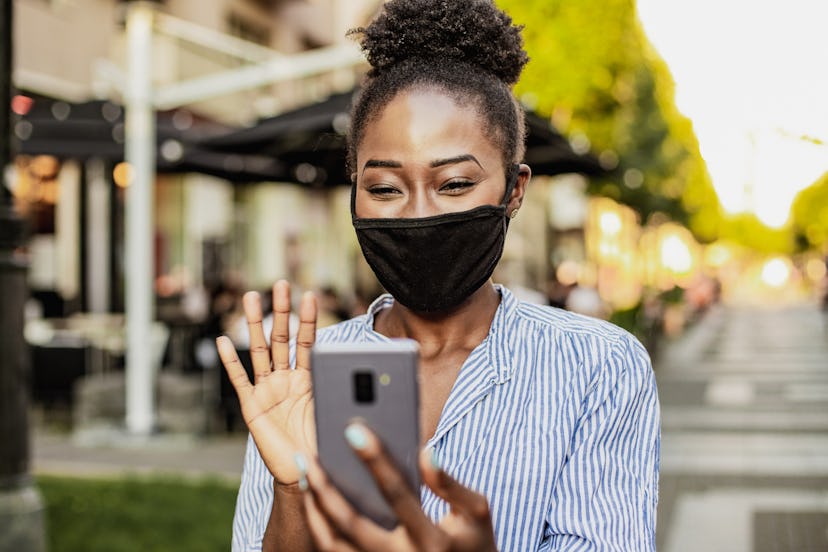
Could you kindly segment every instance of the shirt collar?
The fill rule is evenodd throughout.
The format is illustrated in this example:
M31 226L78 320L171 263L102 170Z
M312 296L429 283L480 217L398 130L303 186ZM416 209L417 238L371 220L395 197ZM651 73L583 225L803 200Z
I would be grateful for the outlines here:
M513 373L514 346L515 334L515 319L519 302L515 296L503 285L495 284L496 289L501 293L501 301L493 319L490 331L487 337L488 353L494 376L494 382L498 384L504 383L510 379Z
M503 285L495 284L495 289L501 294L501 300L494 317L489 333L479 347L485 347L485 353L488 358L488 366L493 383L500 384L509 380L513 372L513 338L513 332L509 330L514 326L514 321L519 303L516 297ZM394 300L390 294L383 294L373 301L367 311L367 315L364 319L363 329L365 340L369 342L388 341L388 337L374 331L374 322L377 313L393 304Z

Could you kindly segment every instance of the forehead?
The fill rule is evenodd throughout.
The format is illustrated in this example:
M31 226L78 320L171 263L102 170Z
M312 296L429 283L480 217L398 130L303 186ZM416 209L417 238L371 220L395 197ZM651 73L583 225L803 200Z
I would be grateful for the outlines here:
M493 139L488 134L486 125L477 105L460 103L445 92L435 89L415 89L399 93L374 117L366 124L364 134L357 150L357 161L360 166L369 158L395 159L416 161L420 159L427 160L471 153L476 156L500 158L500 151Z

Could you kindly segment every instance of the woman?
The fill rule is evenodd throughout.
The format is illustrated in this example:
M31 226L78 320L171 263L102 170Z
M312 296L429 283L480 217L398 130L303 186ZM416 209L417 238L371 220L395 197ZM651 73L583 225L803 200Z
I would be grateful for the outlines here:
M371 26L359 30L372 71L353 109L348 161L353 174L352 217L367 262L390 294L378 298L365 315L316 332L316 308L313 296L302 297L300 323L293 355L287 340L288 283L274 285L274 325L269 349L261 329L262 311L256 294L244 296L256 382L250 384L228 339L217 341L221 357L237 391L251 433L234 523L234 550L654 550L659 420L655 382L646 352L632 336L609 324L557 310L521 303L489 278L501 254L509 219L518 213L531 174L523 159L524 115L510 91L527 60L518 28L489 1L391 0ZM390 532L357 515L330 484L316 462L308 356L314 341L379 341L400 336L419 342L423 489L418 497L411 493L369 429L352 423L345 436L369 467L401 523Z

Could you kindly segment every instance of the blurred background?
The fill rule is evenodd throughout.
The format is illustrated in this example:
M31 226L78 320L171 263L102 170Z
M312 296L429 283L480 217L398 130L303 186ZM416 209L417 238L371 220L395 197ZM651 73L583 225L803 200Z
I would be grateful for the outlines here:
M263 292L279 277L292 281L295 297L310 289L319 295L322 326L360 314L382 290L362 258L351 224L343 137L348 128L350 102L367 67L345 30L369 23L380 0L169 0L155 3L102 0L3 0L3 52L10 55L2 82L9 103L2 212L0 396L0 535L0 550L226 550L246 435L238 406L215 352L214 337L228 334L244 353L248 342L239 298L249 288ZM523 30L531 60L516 91L530 118L527 157L534 175L521 215L512 223L496 278L524 299L611 320L638 335L652 356L662 401L663 429L658 548L665 551L828 551L828 95L828 53L818 26L828 19L827 7L804 0L773 6L743 1L682 3L675 0L497 0Z

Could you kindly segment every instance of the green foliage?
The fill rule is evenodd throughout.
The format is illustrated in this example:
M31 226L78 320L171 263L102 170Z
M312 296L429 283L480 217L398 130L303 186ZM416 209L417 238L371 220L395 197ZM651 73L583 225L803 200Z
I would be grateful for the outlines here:
M170 478L85 479L40 476L37 482L46 503L47 530L50 550L72 552L188 551L227 551L230 547L231 527L237 489L237 485L209 480L194 482Z
M640 302L633 307L628 309L614 311L611 315L609 321L625 329L638 338L645 347L652 358L656 357L658 350L658 343L662 336L661 323L660 318L649 317L643 303Z
M675 286L670 289L662 292L659 298L662 303L669 304L680 304L684 302L684 297L685 293L683 289L677 286Z
M791 212L794 231L796 235L798 244L802 249L813 248L824 251L828 246L828 173L826 173L813 184L799 193L794 200Z
M642 305L639 303L632 308L613 311L609 317L609 321L614 324L625 329L630 332L639 337L644 328L642 322Z
M748 212L727 216L722 222L720 231L721 237L758 252L769 254L791 254L794 249L793 235L790 228L771 228L764 224L757 216Z
M719 205L690 122L677 111L674 102L674 84L666 66L648 42L639 23L634 3L629 0L582 0L578 3L559 0L499 0L499 4L520 24L525 25L524 38L531 59L516 90L519 96L540 113L551 117L556 127L573 139L588 138L594 152L604 159L618 158L618 169L610 178L592 181L591 192L612 197L635 208L644 220L657 213L688 225L700 240L709 241L717 237L720 214Z

